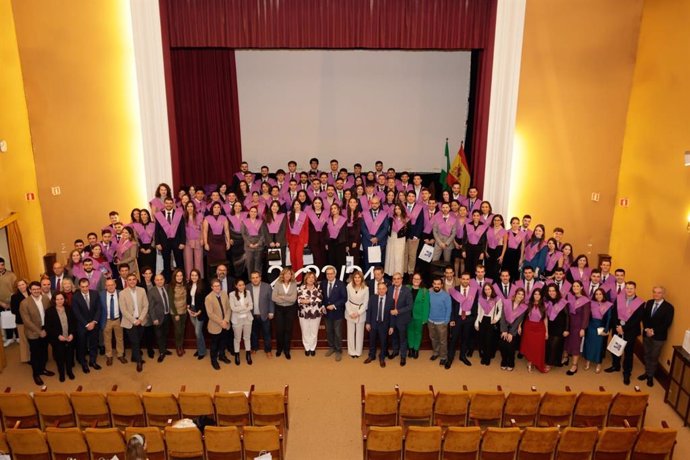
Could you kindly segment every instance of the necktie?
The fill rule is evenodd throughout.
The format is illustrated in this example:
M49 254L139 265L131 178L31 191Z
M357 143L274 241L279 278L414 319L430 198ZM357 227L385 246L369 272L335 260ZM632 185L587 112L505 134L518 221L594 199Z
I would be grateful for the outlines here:
M377 315L378 321L381 322L383 321L383 309L384 303L383 305L384 299L384 298L379 296L378 310Z
M560 291L561 287L561 281L557 281L556 284L559 291Z
M55 288L53 288L57 291L61 291L61 277L57 277L56 280L55 284Z
M528 281L526 284L526 290L528 294L531 290L531 281Z
M478 286L479 284L480 290L483 286L483 280L479 280L481 281L478 281Z
M622 288L620 287L622 286L618 285L617 290L618 295L620 293Z
M397 286L394 291L394 304L397 308L397 302L399 293L399 289Z
M410 212L411 214L413 207L413 206L409 204L408 203L407 209L408 207L408 212Z
M168 223L171 224L172 222L172 214L169 210L167 213L166 219L167 218Z
M225 316L223 307L222 303L221 298L220 296L217 296L217 300L220 307L221 315L222 319L224 320Z
M447 224L448 219L448 218L449 217L445 216L443 218L445 223L446 222Z
M115 313L114 306L114 294L110 294L109 307L109 319L115 319L114 317Z
M603 283L606 283L607 278L606 274L602 279Z
M84 295L85 303L86 301L87 310L90 310L90 298L88 293Z
M506 298L508 298L508 286L504 284L503 287L503 291L505 299Z
M654 316L659 306L659 303L657 302L655 302L652 309L651 314L651 316Z
M379 211L373 211L372 214L374 219L376 219L378 212Z
M589 297L591 298L595 289L595 287L596 286L592 285L590 287Z
M467 293L467 288L465 287L463 287L462 292L462 296L465 297L466 297Z
M327 298L328 296L330 300L330 298L332 288L332 284L330 281L328 284L327 294Z
M166 292L164 288L159 288L160 290L161 295L163 299L164 307L164 312L166 315L169 314L169 308L168 297Z

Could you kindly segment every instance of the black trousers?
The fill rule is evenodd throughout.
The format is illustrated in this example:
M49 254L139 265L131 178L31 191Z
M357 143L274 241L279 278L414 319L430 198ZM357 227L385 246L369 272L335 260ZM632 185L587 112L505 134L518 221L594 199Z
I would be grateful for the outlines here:
M277 346L277 352L289 352L291 348L291 344L293 327L297 312L296 304L288 306L283 306L275 305L274 320L274 324Z
M342 353L342 327L343 319L333 319L326 317L325 321L326 325L327 339L329 345L329 349L333 350L337 353Z
M460 356L463 357L467 356L471 347L472 333L474 326L474 316L467 316L465 320L457 320L455 326L451 328L449 345L448 348L448 361L453 361L455 354L459 344L460 352Z
M219 334L211 334L210 358L212 363L217 363L219 357L224 356L226 348L228 347L228 339L229 337L228 330L223 329Z
M499 335L497 324L492 325L490 317L484 316L479 326L479 346L480 354L483 360L489 361L495 357L496 351L496 345Z
M376 349L377 341L379 342L381 351L379 357L379 361L385 361L386 356L388 332L388 328L386 324L379 322L371 324L371 329L369 332L369 358L374 359L376 358Z
M162 273L165 277L166 283L170 283L172 271L171 258L171 254L174 259L176 268L184 269L184 265L183 252L173 240L168 240L168 241L160 243L162 247L163 269Z
M142 361L141 350L141 342L144 335L146 329L150 327L136 326L133 325L130 329L125 329L125 332L131 347L131 359L133 363L138 363Z
M143 345L141 342L145 342L145 345L151 356L153 355L156 345L157 341L156 337L155 328L152 324L148 326L137 326L142 328L140 342Z
M74 347L72 342L53 341L51 345L53 353L53 357L56 363L59 376L63 378L65 377L65 372L71 372L74 365Z
M624 376L630 377L633 367L634 345L635 347L636 337L625 338L626 342L627 341L622 358L623 365L622 367ZM617 368L621 368L621 357L616 356L612 354L612 363L613 367Z
M515 355L516 345L515 336L513 336L512 342L508 342L502 339L499 339L499 347L501 354L501 367L515 368Z
M33 376L40 376L44 370L45 370L48 356L48 342L46 338L38 338L36 339L28 339L30 354L30 363L32 367Z
M88 362L95 363L98 355L99 330L98 326L94 327L91 331L82 326L78 326L77 337L77 344L76 353L78 362L83 365L88 365ZM87 354L90 359L86 360Z
M392 337L392 348L394 353L400 353L401 358L406 358L408 353L408 346L407 329L410 322L402 323L397 323L396 321L396 325Z
M170 315L164 315L163 319L159 323L159 325L154 327L158 349L160 354L165 354L167 348L167 344L166 344L169 331L170 321Z

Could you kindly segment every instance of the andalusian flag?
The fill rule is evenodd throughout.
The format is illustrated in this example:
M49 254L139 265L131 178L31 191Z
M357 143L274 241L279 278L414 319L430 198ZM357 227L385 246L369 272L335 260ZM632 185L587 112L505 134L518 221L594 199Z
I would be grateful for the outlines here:
M464 148L464 142L462 142L458 152L451 167L449 163L447 172L445 176L446 182L444 187L450 187L455 183L460 183L461 191L459 192L466 196L471 180L471 179ZM446 142L446 157L448 160L448 146Z
M449 151L448 138L446 138L445 151L446 166L445 169L442 169L440 175L440 182L444 190L448 190L450 186L448 182L448 176L451 166L449 155Z

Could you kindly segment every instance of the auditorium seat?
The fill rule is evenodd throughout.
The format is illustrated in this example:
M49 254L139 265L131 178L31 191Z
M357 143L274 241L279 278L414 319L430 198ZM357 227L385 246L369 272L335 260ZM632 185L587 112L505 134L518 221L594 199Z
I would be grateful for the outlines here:
M593 450L598 436L598 431L596 427L588 427L582 428L566 427L561 433L556 453L555 460L587 460L591 459Z
M480 456L480 460L513 460L516 454L522 433L520 429L516 427L512 428L506 428L488 427L482 437Z
M600 431L594 454L594 460L627 460L639 431L635 428L605 427L602 431Z
M559 429L555 427L546 428L526 427L523 433L518 450L517 460L551 460L554 454L559 437Z
M83 392L80 385L75 392L70 393L69 397L76 417L78 426L81 428L93 427L91 428L105 428L111 426L111 419L106 399L104 394L99 392Z
M182 418L193 418L205 416L210 418L216 421L216 419L213 400L210 394L205 392L187 392L185 386L182 386L178 395L178 402Z
M402 391L399 402L399 423L404 428L409 425L417 425L432 426L434 407L434 392L431 385L428 391Z
M0 432L0 455L8 455L9 457L10 452L10 448L8 443L7 440L6 433L2 432Z
M42 391L33 394L33 398L38 412L41 425L44 429L48 427L76 427L76 422L72 406L66 392L52 392Z
M50 451L45 434L38 428L31 428L27 429L9 429L6 431L7 439L12 455L12 460L51 460Z
M443 427L454 426L466 426L471 395L464 386L464 391L440 391L436 393L434 405L434 423L439 426Z
M61 428L49 427L45 429L46 437L52 454L53 460L89 460L88 448L82 432L77 427L65 428Z
M114 456L118 456L118 458L124 458L126 450L126 446L122 432L116 428L85 428L84 434L90 452L91 460L98 460L102 458L110 459Z
M364 460L400 460L403 449L403 434L402 427L398 426L372 426L367 428L363 438Z
M233 426L242 427L251 424L251 419L248 396L243 392L239 391L235 392L220 392L217 385L213 398L217 419L218 426Z
M482 433L480 427L459 427L449 426L444 434L442 460L476 460L479 450Z
M668 427L667 422L661 421L662 428L643 427L639 433L631 454L630 460L669 460L673 458L673 452L676 444L677 430Z
M35 428L40 426L37 410L32 397L27 392L11 392L11 388L7 387L4 392L0 393L0 412L3 430L7 430L14 427L18 421L21 428Z
M607 426L621 427L625 427L627 422L630 426L640 428L644 425L644 421L648 404L649 394L636 391L637 392L623 392L616 394L611 403L607 422Z
M283 435L289 427L289 415L288 411L289 391L288 385L285 385L283 392L275 391L256 392L253 384L250 389L249 398L249 404L251 412L252 425L257 426L261 426L272 425L277 427Z
M442 439L442 431L441 427L419 426L411 426L406 430L404 445L404 456L405 460L438 460L441 451Z
M541 394L534 391L530 392L513 392L509 393L506 399L503 414L502 426L507 427L513 426L522 427L534 426L541 399Z
M594 426L601 429L605 426L613 394L605 391L604 387L600 387L600 392L593 392L583 391L578 395L573 413L572 426L577 427L585 427Z
M578 395L567 388L565 392L545 392L540 403L537 420L537 426L542 427L550 427L557 426L561 428L570 426L573 412Z
M151 426L164 427L168 425L170 420L175 421L180 419L180 414L177 399L174 394L165 392L151 392L150 385L145 392L141 394L142 403L145 409L146 419L146 425Z
M500 426L502 419L505 396L502 390L496 391L480 391L474 392L471 398L469 412L469 423L474 424L483 428L490 426Z
M361 384L361 419L363 429L370 426L394 426L398 424L398 412L399 388L396 386L394 391L366 391L365 386Z
M268 425L266 426L245 426L243 433L243 450L245 459L252 459L258 456L262 453L271 453L272 459L281 460L284 458L282 442L282 437L277 427Z
M239 427L234 426L206 426L204 432L204 441L206 456L206 460L242 460L242 446Z
M135 426L140 427L146 426L146 420L144 412L144 407L142 403L141 398L138 393L132 392L121 392L117 391L117 386L113 386L112 390L105 395L111 416L111 423L113 427L122 428Z
M179 460L183 459L198 460L203 460L204 456L204 449L202 437L200 430L196 427L179 427L165 426L165 441L167 449L168 460Z
M141 434L145 441L148 460L166 460L166 453L164 440L160 429L156 427L125 427L125 439L127 443L134 434Z

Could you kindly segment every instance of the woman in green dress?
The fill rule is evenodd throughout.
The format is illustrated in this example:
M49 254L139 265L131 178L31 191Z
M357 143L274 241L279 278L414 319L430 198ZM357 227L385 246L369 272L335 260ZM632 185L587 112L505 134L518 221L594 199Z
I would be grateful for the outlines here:
M412 292L413 302L412 318L407 331L409 354L411 358L417 359L419 356L419 350L421 345L423 326L428 320L430 305L429 294L428 289L422 286L422 277L419 273L415 273L412 277L412 283L408 286Z

